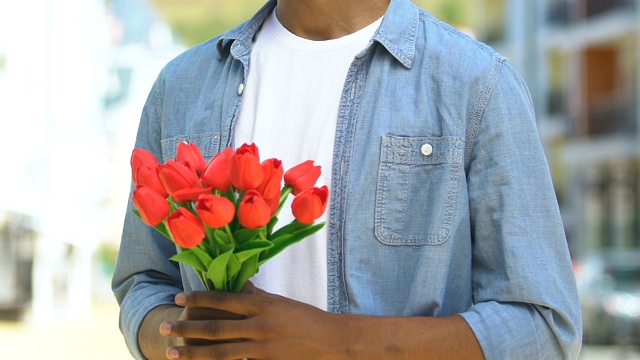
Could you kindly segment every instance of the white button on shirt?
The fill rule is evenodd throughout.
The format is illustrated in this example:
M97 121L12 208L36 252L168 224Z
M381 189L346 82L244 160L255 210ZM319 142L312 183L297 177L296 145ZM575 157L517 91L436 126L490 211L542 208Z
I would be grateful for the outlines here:
M422 145L421 149L421 153L426 156L432 155L433 149L432 145L426 143Z

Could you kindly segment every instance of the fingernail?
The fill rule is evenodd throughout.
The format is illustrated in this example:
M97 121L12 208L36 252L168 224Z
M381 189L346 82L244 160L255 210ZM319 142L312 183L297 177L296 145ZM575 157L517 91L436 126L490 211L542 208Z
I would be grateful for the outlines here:
M167 350L167 356L171 359L178 359L179 357L179 353L177 349L171 348Z
M160 329L160 333L164 335L170 335L172 327L171 324L167 323L162 323Z
M181 306L185 304L186 300L185 294L184 293L180 293L175 296L175 301L177 305L181 305Z

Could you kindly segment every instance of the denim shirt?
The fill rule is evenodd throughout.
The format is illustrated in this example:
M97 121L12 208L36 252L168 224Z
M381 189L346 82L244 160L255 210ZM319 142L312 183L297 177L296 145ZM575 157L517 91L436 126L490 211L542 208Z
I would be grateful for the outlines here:
M405 0L392 0L382 23L366 50L355 58L348 71L340 103L333 160L328 241L328 306L330 312L396 316L446 316L459 313L469 323L487 359L576 359L581 345L581 315L569 254L548 168L536 129L535 118L528 90L507 60L483 44L474 41ZM195 141L207 159L232 143L234 129L250 64L252 38L276 3L271 1L245 24L186 52L165 66L152 89L141 118L136 147L150 149L161 162L174 158L178 141ZM174 245L132 215L131 208L127 212L113 288L121 307L120 325L131 353L142 359L137 343L137 332L145 315L157 305L172 304L175 293L203 289L195 273L166 259L176 252Z

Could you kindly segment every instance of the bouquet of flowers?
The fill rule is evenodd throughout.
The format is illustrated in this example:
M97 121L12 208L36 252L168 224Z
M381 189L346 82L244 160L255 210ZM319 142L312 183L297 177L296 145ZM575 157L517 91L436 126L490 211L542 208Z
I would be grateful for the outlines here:
M325 211L329 195L328 186L316 187L315 184L322 170L309 159L285 172L279 159L269 159L261 162L256 144L244 144L236 150L227 148L215 156L207 163L196 144L183 142L178 145L175 159L160 165L151 152L137 148L133 150L131 161L133 183L135 187L133 194L134 212L148 225L154 228L177 245L179 252L170 259L192 267L199 276L206 289L239 292L250 278L258 272L259 266L293 244L313 234L323 227L325 223L314 223ZM295 220L277 229L278 216L290 194L295 195L290 207Z

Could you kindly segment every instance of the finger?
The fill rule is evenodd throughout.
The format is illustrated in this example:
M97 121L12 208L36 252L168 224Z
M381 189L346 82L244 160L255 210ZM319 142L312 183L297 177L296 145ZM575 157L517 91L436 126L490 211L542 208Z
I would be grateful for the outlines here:
M235 314L221 310L217 309L200 307L185 307L182 315L179 320L235 320L244 319L245 317L241 315Z
M239 342L231 342L205 346L184 346L168 348L166 354L168 359L193 360L217 359L222 360L253 359L261 359L266 358L264 351L265 346L262 343L250 341L241 341Z
M175 298L176 304L187 307L195 307L210 308L222 310L236 314L248 316L256 314L260 305L259 294L251 294L237 293L218 291L195 291L193 292L186 292L177 294Z
M249 330L244 326L245 322L234 320L189 320L185 321L164 322L160 327L161 334L167 336L195 339L214 340L222 340L245 339L253 337Z

